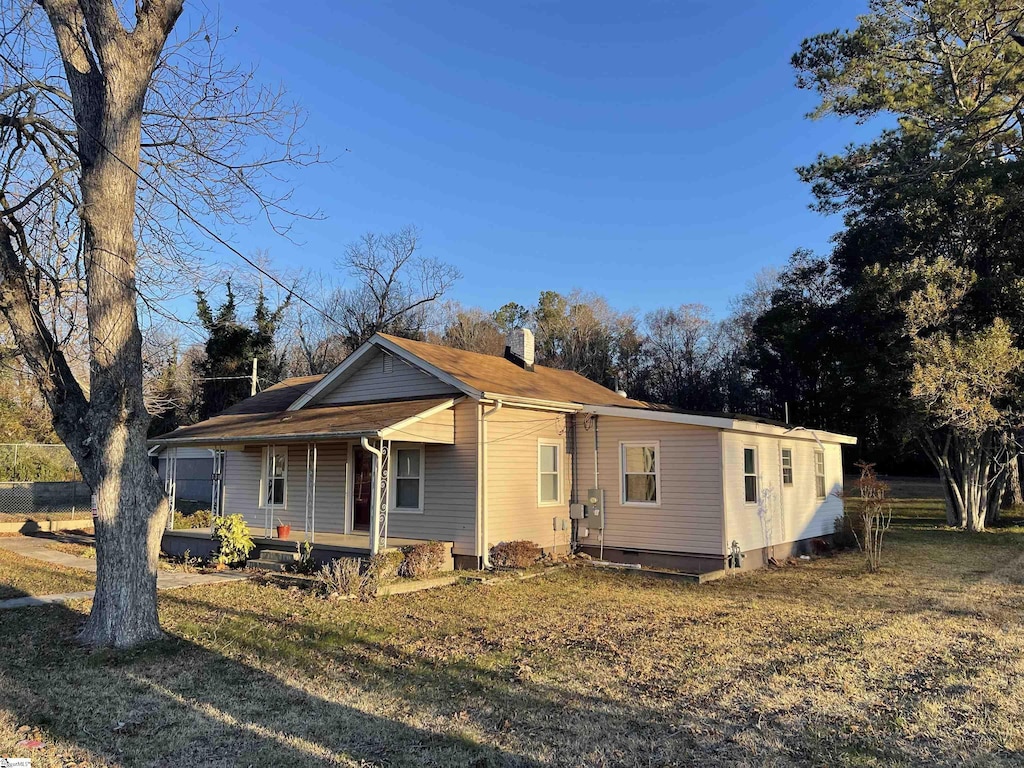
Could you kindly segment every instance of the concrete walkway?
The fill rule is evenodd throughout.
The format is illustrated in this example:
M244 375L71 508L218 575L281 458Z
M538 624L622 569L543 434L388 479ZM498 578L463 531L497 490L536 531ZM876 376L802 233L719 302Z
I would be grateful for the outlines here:
M14 537L0 537L0 548L24 557L51 563L68 568L92 572L96 572L96 560L72 555L49 547L48 543L73 540L78 543L92 543L87 537L44 537L18 536ZM247 579L248 575L243 572L191 573L167 570L158 572L157 585L158 590L165 590L207 585L223 584ZM38 596L26 596L0 601L0 610L61 603L82 599L92 599L94 591L84 591Z

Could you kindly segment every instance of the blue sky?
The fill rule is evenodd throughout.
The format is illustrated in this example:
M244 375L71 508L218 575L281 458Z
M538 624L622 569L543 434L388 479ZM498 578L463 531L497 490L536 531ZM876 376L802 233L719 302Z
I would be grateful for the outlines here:
M262 79L283 83L310 113L305 136L338 160L333 165L305 170L297 176L299 204L324 211L326 221L300 223L290 243L256 227L228 235L245 252L267 248L278 270L302 267L330 271L345 245L365 231L385 232L413 223L422 229L424 252L455 264L464 274L452 297L490 310L511 299L529 305L542 289L595 291L623 310L703 301L719 316L760 267L783 264L797 246L824 250L839 223L807 210L810 197L793 168L866 134L850 122L807 120L814 95L796 90L789 60L804 36L853 25L865 2L731 2L696 1L450 3L434 0L277 3L235 1L219 6L224 30L238 29L228 44L229 56L258 66Z

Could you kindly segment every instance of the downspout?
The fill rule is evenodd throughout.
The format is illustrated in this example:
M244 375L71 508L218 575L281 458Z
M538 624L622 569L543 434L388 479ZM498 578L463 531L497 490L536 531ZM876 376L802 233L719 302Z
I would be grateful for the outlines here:
M599 474L599 447L598 414L593 415L594 437L594 489L600 489ZM603 552L604 546L605 530L607 523L607 499L599 499L599 504L602 500L606 503L601 504L601 525L599 529L599 537L600 545L599 560L604 561Z
M481 569L490 569L488 541L488 521L487 488L488 479L487 466L487 417L500 411L503 406L503 400L497 399L489 410L485 410L481 403L478 443L478 518L477 522L479 539L480 565Z
M361 436L360 440L362 448L375 456L377 470L374 474L373 480L374 484L371 494L371 518L370 539L371 555L376 555L379 550L379 525L378 521L380 485L379 474L383 469L381 463L384 455L381 450L371 446L366 436Z

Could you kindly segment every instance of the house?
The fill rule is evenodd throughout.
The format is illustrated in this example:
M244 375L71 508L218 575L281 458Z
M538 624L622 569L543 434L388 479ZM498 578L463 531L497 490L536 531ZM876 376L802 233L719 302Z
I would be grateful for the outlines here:
M701 573L732 567L753 567L807 548L812 539L830 536L842 511L842 445L854 444L856 438L749 417L689 413L634 400L571 372L534 365L533 333L525 329L514 332L504 358L377 334L327 375L288 379L204 422L178 429L152 441L165 452L195 447L215 451L215 512L241 514L270 547L277 523L290 525L292 541L310 541L323 558L338 553L365 553L416 540L447 541L455 568L487 567L490 546L503 541L529 539L548 551L563 552L573 547L609 560L656 565Z
M213 477L215 450L197 447L176 447L173 451L165 450L165 446L159 445L150 449L149 453L151 461L166 489L177 501L188 501L210 505L214 487ZM173 490L168 487L168 480L172 475L175 481ZM171 462L175 464L173 471L168 467Z

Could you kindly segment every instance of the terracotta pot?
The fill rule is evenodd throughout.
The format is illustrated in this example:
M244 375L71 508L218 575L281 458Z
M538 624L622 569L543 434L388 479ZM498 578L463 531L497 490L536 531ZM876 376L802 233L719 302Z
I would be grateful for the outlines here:
M282 539L287 539L289 536L292 528L288 525L280 525L276 527L277 538Z

